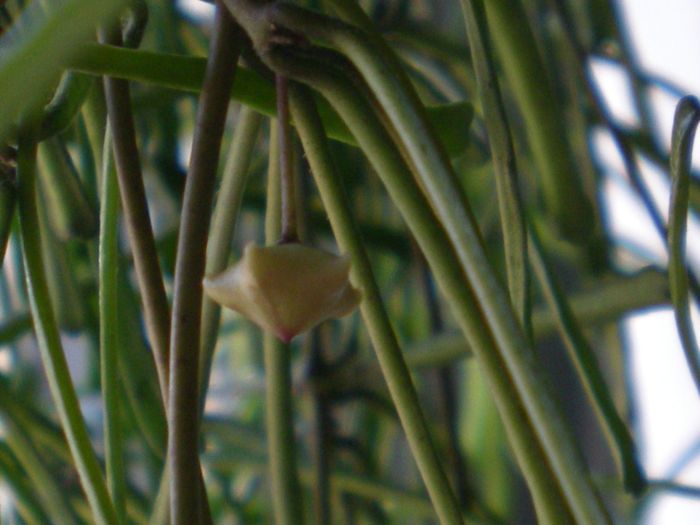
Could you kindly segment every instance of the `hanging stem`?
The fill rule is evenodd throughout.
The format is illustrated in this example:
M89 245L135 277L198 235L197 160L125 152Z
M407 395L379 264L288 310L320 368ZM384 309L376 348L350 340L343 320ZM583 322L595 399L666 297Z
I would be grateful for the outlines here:
M229 13L218 2L203 89L200 98L188 176L184 193L175 272L171 337L170 366L171 376L167 413L169 426L168 457L171 473L171 517L173 525L190 525L202 522L202 516L208 508L206 493L200 480L199 444L199 354L202 299L202 280L204 276L207 233L216 179L217 167L229 100L239 54L239 42L236 24Z
M257 50L275 70L296 77L301 74L318 79L334 66L326 61L302 66L303 71L291 71L288 62L296 50L307 55L324 51L308 46L268 46L275 31L283 28L341 50L353 63L385 112L398 136L434 212L437 220L448 236L447 245L455 247L449 265L457 264L462 275L460 287L464 288L465 277L476 301L470 301L469 308L476 306L476 314L489 329L495 345L489 351L485 345L479 348L481 358L500 361L498 375L507 374L521 406L525 408L539 442L546 452L548 462L576 518L583 523L608 523L609 517L591 481L580 450L544 382L531 345L519 324L506 295L487 258L474 216L456 174L425 116L425 109L394 58L382 54L366 32L333 19L286 3L261 6L249 0L224 0L252 37ZM356 135L370 150L379 151L379 147ZM374 111L365 109L361 118ZM437 249L444 252L446 245ZM327 90L341 89L336 86Z
M46 512L52 519L54 523L73 525L77 523L73 512L65 498L60 484L48 467L46 460L39 451L36 441L31 434L31 424L21 415L11 391L4 385L0 390L0 409L3 414L3 423L6 428L4 440L8 447L12 451L23 468Z
M469 287L465 286L464 275L457 265L452 247L425 198L412 180L400 154L364 100L352 86L352 81L342 76L336 77L329 68L313 62L303 66L301 60L296 60L297 75L304 76L329 99L351 127L418 241L439 283L475 350L477 350L494 389L515 449L536 498L554 522L570 519L561 502L555 479L545 461L522 405L514 391L514 385L494 347L494 341L484 327L485 321L476 306L476 301ZM405 366L402 357L395 355L397 347L382 329L381 344L374 342L378 357L416 459L431 497L442 520L447 523L454 519L458 507L433 450L425 435L424 422L413 393L402 370ZM383 310L372 312L372 316L387 316ZM373 291L372 295L378 300L379 294Z
M556 273L548 262L543 248L535 230L531 230L529 243L531 252L530 260L545 300L556 321L557 327L581 382L592 406L611 449L619 464L624 486L633 494L638 495L644 490L646 483L644 473L639 463L636 446L627 425L618 412L593 350L587 340L556 277Z
M104 409L104 428L107 483L118 516L122 521L126 515L126 488L121 426L117 332L119 328L118 315L118 282L117 278L118 264L118 228L119 196L112 147L111 133L107 131L104 141L100 226L99 247L99 309L100 331L100 372Z
M110 129L112 130L114 153L121 198L129 240L134 254L133 259L142 299L146 328L155 359L163 403L167 398L169 375L169 336L170 314L148 209L137 145L128 82L110 77L105 77L104 82ZM101 41L119 46L123 40L118 26L101 31Z
M243 195L248 178L250 165L262 118L260 114L247 107L242 106L237 121L221 183L212 216L207 251L205 275L215 275L225 270L229 259L230 249L243 199ZM205 296L202 311L202 336L200 360L200 412L202 411L206 398L212 361L218 335L221 313L221 306Z
M515 154L510 129L493 63L488 28L486 23L483 2L479 0L462 0L461 2L466 24L472 59L477 80L478 90L488 134L495 175L503 237L508 286L511 302L527 335L531 335L529 290L530 280L527 265L527 239L523 208L518 185L518 176Z
M282 227L279 242L284 243L298 242L297 215L295 191L296 187L295 182L292 152L291 128L289 115L288 80L284 75L276 74L275 79L277 98L277 111L279 126L278 138L279 142L279 155L281 187L281 211Z
M689 295L690 272L685 260L685 252L690 175L693 144L700 117L700 104L696 98L690 96L682 99L677 106L674 119L670 170L672 181L667 241L669 254L669 280L677 328L692 378L700 394L700 353L690 314Z
M70 376L49 294L40 244L40 230L36 199L36 142L30 137L21 136L19 143L17 164L19 213L22 248L31 310L42 360L54 401L77 469L95 519L100 524L117 524L118 520L107 490L97 459L91 445L88 432L80 410L78 399Z
M363 300L360 306L363 318L368 328L371 339L413 453L441 523L450 524L462 523L461 511L438 458L410 376L378 289L367 254L356 230L345 195L337 180L321 124L312 101L301 89L294 89L294 107L295 117L312 170L340 246L352 256L352 276L363 293Z
M271 488L275 521L278 525L295 525L303 523L303 514L297 468L293 413L293 399L291 369L291 346L268 333L264 333L264 361L266 380L265 408ZM265 228L266 244L274 244L280 237L281 229L285 221L282 213L284 196L282 189L281 172L284 168L282 162L274 162L278 158L282 161L281 148L281 124L272 122L271 128Z

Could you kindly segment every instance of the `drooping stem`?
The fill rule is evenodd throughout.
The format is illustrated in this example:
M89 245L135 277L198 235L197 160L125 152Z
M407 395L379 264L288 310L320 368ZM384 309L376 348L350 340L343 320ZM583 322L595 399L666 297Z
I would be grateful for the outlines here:
M364 149L416 237L437 279L464 331L480 358L494 390L516 452L533 491L533 495L553 522L570 519L561 501L556 481L542 455L528 418L514 391L514 385L506 373L503 362L496 351L494 341L484 328L485 324L471 291L464 283L464 276L456 264L453 249L425 199L411 177L400 154L369 109L347 78L336 77L326 68L322 69L315 65L296 72L300 75L311 74L307 78L327 96L355 132ZM456 504L453 499L448 499L449 488L434 455L431 459L425 440L419 439L421 428L415 409L409 410L413 403L403 398L405 392L397 386L395 402L400 414L402 405L406 403L406 418L402 418L409 442L416 447L413 451L436 509L446 522ZM394 382L403 383L403 375L393 366L400 367L394 355L385 348L391 348L390 342L383 338L381 345L374 344L390 390Z
M224 0L252 36L257 50L274 69L293 78L301 75L316 76L316 80L334 66L327 61L303 66L303 71L292 71L288 64L295 46L269 47L270 27L296 31L301 35L341 50L353 63L385 112L399 138L432 209L448 237L447 243L455 249L449 265L456 263L462 274L462 289L465 277L476 301L469 304L470 309L476 305L477 313L493 337L495 357L482 347L480 354L485 360L494 357L501 362L499 374L508 373L521 407L525 408L538 440L546 453L548 461L575 516L583 523L607 523L610 519L591 481L580 450L544 382L533 351L486 256L482 240L474 217L463 190L445 152L425 116L425 110L413 88L400 73L396 60L381 54L381 48L373 46L365 31L290 4L277 4L262 8L249 0ZM323 52L306 46L297 46L303 55ZM379 147L365 140L367 148L377 151ZM374 113L370 108L362 113ZM335 86L325 91L342 88Z
M572 362L588 396L612 451L619 463L624 485L632 494L640 494L646 486L645 476L637 457L637 450L629 429L617 410L595 354L588 342L555 276L555 272L548 262L543 248L535 230L530 230L531 264L546 302L555 318L559 330Z
M693 144L700 117L700 104L695 97L690 96L682 99L677 106L674 120L670 170L672 179L668 234L667 238L669 255L669 280L677 328L690 372L698 392L700 393L700 351L690 315L689 293L690 273L685 260L689 189Z
M123 520L126 515L126 488L121 425L117 331L119 326L118 317L118 210L119 195L112 151L111 133L107 131L104 141L100 226L99 247L99 308L100 330L100 372L104 409L104 429L107 483L118 517Z
M493 62L483 3L481 0L462 0L462 9L464 14L470 46L485 123L488 131L497 189L506 265L508 288L512 304L526 333L530 333L530 316L529 277L527 261L527 239L523 208L518 185L518 175L514 148L510 130Z
M226 267L229 257L230 249L243 199L243 195L248 178L250 163L262 119L260 114L245 106L240 111L229 151L212 217L207 250L206 275L214 275L223 271ZM202 311L202 337L200 360L200 409L205 402L213 356L217 338L221 311L221 306L205 296Z
M457 524L462 522L461 512L439 461L413 385L394 332L389 320L364 247L355 228L346 198L337 180L320 121L312 103L302 90L294 89L294 116L300 131L302 141L340 246L352 256L352 276L364 295L360 307L378 358L415 458L441 523Z
M129 239L134 255L134 265L141 294L147 331L156 363L162 398L165 404L167 397L169 377L169 338L170 314L151 223L140 164L128 83L120 79L105 77L104 82L110 128L112 132L114 153L123 211ZM114 27L100 32L102 41L118 46L122 40L119 28Z
M275 77L278 126L279 156L281 189L281 216L282 222L279 243L297 242L299 238L297 224L297 216L295 190L295 172L293 164L292 144L288 94L288 79L283 75L277 74Z
M297 470L294 428L290 346L271 334L264 333L264 362L266 378L265 411L270 476L275 522L279 525L295 525L303 523L303 515L300 489ZM265 228L266 244L273 244L279 240L284 220L282 210L282 190L281 163L276 162L280 155L281 140L275 140L281 133L279 123L271 122L270 147Z
M538 50L532 29L527 21L527 16L520 0L490 0L483 3L496 50L501 60L505 74L522 114L532 155L538 169L543 196L547 207L564 235L573 242L584 242L594 230L597 219L593 214L593 209L587 195L583 192L577 166L568 143L564 117L556 92L550 84L546 69Z
M0 267L4 259L15 210L17 197L14 162L10 157L10 150L6 151L0 151Z
M77 469L95 519L100 524L117 524L118 520L96 457L91 445L88 432L80 410L78 399L70 376L49 294L40 244L40 230L36 199L36 144L33 139L22 136L19 143L17 164L19 213L22 248L31 310L42 360L54 401Z
M267 437L272 494L275 523L279 525L298 525L303 523L302 501L298 478L292 402L291 349L289 344L283 342L273 335L266 333L264 337L264 363L266 378L266 392L265 401Z
M48 467L46 460L39 452L36 441L32 437L28 423L18 412L10 390L3 386L0 390L0 410L3 414L3 423L6 428L4 439L9 451L13 452L19 462L24 468L27 477L32 484L46 512L54 522L73 525L77 522L70 506L64 497L60 484Z
M204 276L206 244L220 148L239 51L237 27L230 14L218 2L203 89L199 103L189 171L184 193L175 272L170 357L171 377L167 412L169 425L168 448L168 461L171 472L171 519L173 525L189 525L201 523L202 511L208 507L205 493L200 482L199 443L199 355L202 296L202 280Z

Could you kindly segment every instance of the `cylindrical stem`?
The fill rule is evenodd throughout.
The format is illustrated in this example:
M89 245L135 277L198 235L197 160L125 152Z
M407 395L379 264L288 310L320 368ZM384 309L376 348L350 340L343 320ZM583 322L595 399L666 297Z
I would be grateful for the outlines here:
M113 136L113 146L123 210L129 239L134 255L133 259L142 299L147 331L154 355L163 399L167 398L168 381L169 321L169 309L148 209L137 145L128 83L120 79L105 76L104 82L110 128ZM101 40L106 43L120 45L122 41L120 31L116 28L102 33Z
M271 488L275 521L279 525L298 524L303 522L301 496L297 471L292 399L291 350L289 344L283 342L267 332L264 337L264 362L266 378L265 412ZM279 150L282 140L274 141L281 133L281 126L271 123L266 217L265 226L266 244L273 244L280 236L281 225L285 222L280 219L280 211L283 207L282 188L280 165L275 162L279 155Z
M289 115L288 82L286 77L278 74L275 78L277 97L277 110L279 126L278 138L279 142L279 157L281 181L282 227L280 242L284 243L295 242L299 239L297 227L297 212L296 207L294 171L292 150L291 129Z
M167 413L169 425L168 460L171 471L171 519L173 525L192 525L202 522L203 511L207 508L205 492L200 482L199 445L199 355L202 296L202 280L204 276L207 235L215 184L218 161L230 94L239 53L237 27L230 14L217 2L216 16L202 94L200 98L188 176L184 194L175 273L171 338L170 368L171 376Z

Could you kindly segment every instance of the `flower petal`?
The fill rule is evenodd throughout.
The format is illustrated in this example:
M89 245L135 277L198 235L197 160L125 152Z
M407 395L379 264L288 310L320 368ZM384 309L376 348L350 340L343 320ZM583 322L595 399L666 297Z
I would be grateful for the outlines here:
M240 313L268 331L287 341L296 335L331 317L341 317L350 313L358 305L361 298L360 292L351 286L348 279L350 267L349 257L340 257L321 250L296 243L292 243L266 247L258 247L251 243L246 246L243 257L236 265L220 274L203 280L205 291L213 300Z

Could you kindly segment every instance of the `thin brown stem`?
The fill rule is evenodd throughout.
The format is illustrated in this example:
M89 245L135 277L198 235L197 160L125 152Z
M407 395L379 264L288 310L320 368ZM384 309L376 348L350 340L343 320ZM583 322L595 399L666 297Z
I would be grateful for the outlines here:
M133 259L142 299L146 328L153 351L163 400L167 399L169 375L168 365L169 359L169 332L170 320L169 309L149 214L138 151L128 81L104 76L104 84L110 127L112 132L114 153L122 205L124 213L128 236L134 255ZM123 42L119 26L100 30L100 40L104 43L120 46Z
M168 415L169 428L168 459L171 470L171 517L173 525L190 525L202 522L201 511L207 509L206 496L199 481L199 378L198 373L202 293L207 235L215 185L218 161L230 94L239 53L239 40L236 25L229 13L217 2L216 16L202 94L200 98L189 171L184 193L175 272L170 360L171 376Z
M277 112L279 124L279 156L281 180L282 228L280 243L298 242L299 238L297 226L297 211L296 206L294 170L293 161L288 92L288 81L285 76L277 74L275 78L277 98Z

